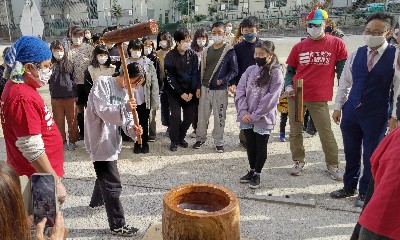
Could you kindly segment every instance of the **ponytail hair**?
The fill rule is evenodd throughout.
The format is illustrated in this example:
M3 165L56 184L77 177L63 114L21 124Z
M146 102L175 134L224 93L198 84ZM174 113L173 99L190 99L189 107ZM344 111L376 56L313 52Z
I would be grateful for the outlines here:
M266 52L271 55L272 54L273 55L270 63L267 64L263 66L259 77L256 81L256 86L262 88L266 86L270 86L271 82L271 73L273 68L278 64L279 64L279 61L275 53L275 46L273 42L271 41L265 40L267 41L261 41L257 43L256 42L255 48L260 48L264 50Z

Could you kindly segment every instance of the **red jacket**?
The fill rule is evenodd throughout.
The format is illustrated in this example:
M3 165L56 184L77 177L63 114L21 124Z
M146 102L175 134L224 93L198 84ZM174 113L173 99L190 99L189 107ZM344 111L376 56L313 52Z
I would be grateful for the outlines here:
M359 222L363 227L373 232L396 240L400 240L400 126L386 137L382 141L373 154L371 158L372 173L375 181L375 188L374 193L370 201L362 213Z

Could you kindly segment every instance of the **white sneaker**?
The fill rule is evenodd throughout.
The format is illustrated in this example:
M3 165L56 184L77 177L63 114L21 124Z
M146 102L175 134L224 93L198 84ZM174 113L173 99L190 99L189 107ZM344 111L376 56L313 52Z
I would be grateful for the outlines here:
M342 181L343 179L343 172L341 171L340 170L338 166L337 165L335 166L331 165L327 165L327 170L329 173L332 179L336 180L337 181Z
M290 171L290 174L294 176L298 176L301 175L302 170L305 164L305 162L295 161L294 165Z

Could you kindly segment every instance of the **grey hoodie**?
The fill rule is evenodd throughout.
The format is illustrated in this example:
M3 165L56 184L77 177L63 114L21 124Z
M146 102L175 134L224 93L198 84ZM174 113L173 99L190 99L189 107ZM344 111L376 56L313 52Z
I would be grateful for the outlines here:
M122 130L129 136L133 138L136 137L134 132L132 114L127 112L126 104L129 98L125 89L121 88L113 77L105 76L101 76L95 81L88 98L87 107L85 117L85 128L84 136L86 149L89 154L92 161L114 161L118 159L118 155L121 150L122 140L119 126L122 126Z

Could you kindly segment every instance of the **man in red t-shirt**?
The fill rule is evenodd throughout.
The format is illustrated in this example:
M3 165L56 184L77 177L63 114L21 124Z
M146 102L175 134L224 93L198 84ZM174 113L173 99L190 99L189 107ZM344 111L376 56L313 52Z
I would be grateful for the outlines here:
M336 71L339 79L348 55L344 42L340 39L330 35L325 35L324 31L328 15L325 10L317 9L309 14L307 18L307 30L309 37L294 46L287 60L287 73L285 79L285 90L287 95L292 96L294 95L293 85L296 80L303 79L304 106L308 109L314 122L319 135L324 153L328 171L333 179L340 181L343 179L343 173L339 170L338 151L338 147L332 131L329 110L327 102L332 100L335 74ZM305 152L303 144L303 137L302 132L303 126L301 122L295 122L295 104L293 99L289 98L290 145L294 165L290 172L294 176L300 175L305 164Z
M400 223L399 219L400 209L399 205L400 201L400 155L400 128L397 128L383 139L374 152L370 160L371 164L372 176L375 181L374 190L372 197L364 209L358 222L362 226L360 232L359 240L376 239L380 239L384 240L389 239L400 239Z
M6 75L8 81L1 96L0 117L5 139L7 154L7 161L16 171L20 175L26 175L29 177L35 173L50 173L58 176L57 190L60 203L64 201L66 196L65 188L61 182L61 178L64 173L63 162L63 140L50 112L36 89L46 84L51 74L51 60L52 54L46 43L37 37L30 37L24 36L17 40L15 44L7 51L5 58L7 64Z

